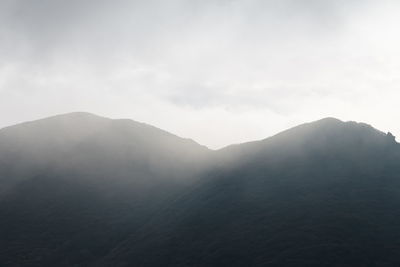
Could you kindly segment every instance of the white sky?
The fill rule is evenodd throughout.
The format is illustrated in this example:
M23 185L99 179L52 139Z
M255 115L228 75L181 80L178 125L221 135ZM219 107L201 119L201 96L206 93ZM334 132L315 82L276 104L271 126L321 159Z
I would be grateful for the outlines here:
M132 1L128 0L1 0L0 5L0 127L48 116L75 111L85 111L113 118L127 118L148 123L213 148L267 137L295 125L329 116L345 120L353 120L366 122L381 130L400 135L400 2L386 0L258 0L157 0Z

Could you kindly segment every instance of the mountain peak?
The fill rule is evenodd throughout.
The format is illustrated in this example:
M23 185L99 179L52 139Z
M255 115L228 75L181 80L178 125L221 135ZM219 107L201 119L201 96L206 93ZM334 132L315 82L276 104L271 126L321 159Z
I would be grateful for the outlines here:
M38 120L36 121L47 121L54 120L65 121L69 121L80 120L78 121L87 120L110 120L109 118L103 117L92 113L86 112L71 112L69 113L65 113L52 116Z
M326 117L319 120L313 122L315 123L343 123L343 121L334 117Z
M106 118L89 112L77 111L75 112L73 112L65 113L53 116L51 117L62 117L79 118Z
M369 124L353 121L342 121L335 118L330 117L301 125L287 130L273 137L284 140L287 142L300 142L314 143L318 140L329 143L336 142L339 144L343 144L347 142L357 143L361 142L370 143L381 143L388 139L386 137L387 134L378 130Z
M395 142L393 134L387 134L376 129L369 124L352 121L343 121L332 117L328 117L319 120L299 125L262 140L229 146L221 150L224 153L230 153L237 156L231 158L242 158L246 155L251 155L261 157L260 154L269 153L274 154L274 151L284 152L290 154L295 152L318 151L320 153L331 152L335 151L340 154L342 150L344 156L349 148L357 148L357 150L366 149L385 149Z

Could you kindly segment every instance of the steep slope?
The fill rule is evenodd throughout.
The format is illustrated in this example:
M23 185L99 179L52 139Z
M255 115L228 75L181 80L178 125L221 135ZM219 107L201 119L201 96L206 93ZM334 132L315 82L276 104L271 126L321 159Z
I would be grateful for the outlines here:
M72 113L17 125L0 130L0 222L0 266L57 266L86 265L106 253L128 235L133 235L146 220L155 214L167 199L171 198L198 179L198 173L204 166L209 150L190 140L181 138L148 125L128 120L113 120L86 113Z
M329 118L299 126L262 141L228 147L218 152L220 166L198 185L165 209L163 214L146 224L139 235L124 241L103 259L97 261L95 265L144 266L399 266L400 234L400 150L392 135L382 133L368 125L351 122L346 123Z

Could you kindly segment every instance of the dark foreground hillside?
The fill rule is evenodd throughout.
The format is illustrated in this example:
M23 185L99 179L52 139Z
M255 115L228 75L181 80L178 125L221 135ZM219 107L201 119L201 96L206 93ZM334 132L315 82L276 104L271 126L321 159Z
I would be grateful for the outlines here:
M393 136L378 131L368 125L329 119L299 126L264 140L233 146L217 151L210 151L192 142L169 134L157 129L128 121L114 121L85 114L73 114L0 130L1 162L0 183L4 184L0 202L0 265L9 266L400 266L400 149ZM55 141L49 137L72 131L81 119L80 129L91 129L90 135L81 133L72 139L70 133ZM61 119L69 121L62 130L47 127ZM99 120L108 125L99 127L93 120ZM42 142L31 141L43 135Z

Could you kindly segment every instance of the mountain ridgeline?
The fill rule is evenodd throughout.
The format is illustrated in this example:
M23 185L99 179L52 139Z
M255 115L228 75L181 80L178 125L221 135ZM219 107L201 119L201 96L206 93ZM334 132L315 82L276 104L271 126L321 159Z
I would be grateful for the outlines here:
M383 133L366 124L328 118L298 126L263 140L231 146L215 151L151 126L129 120L113 120L86 113L71 113L0 129L0 266L400 266L400 146L392 135Z

